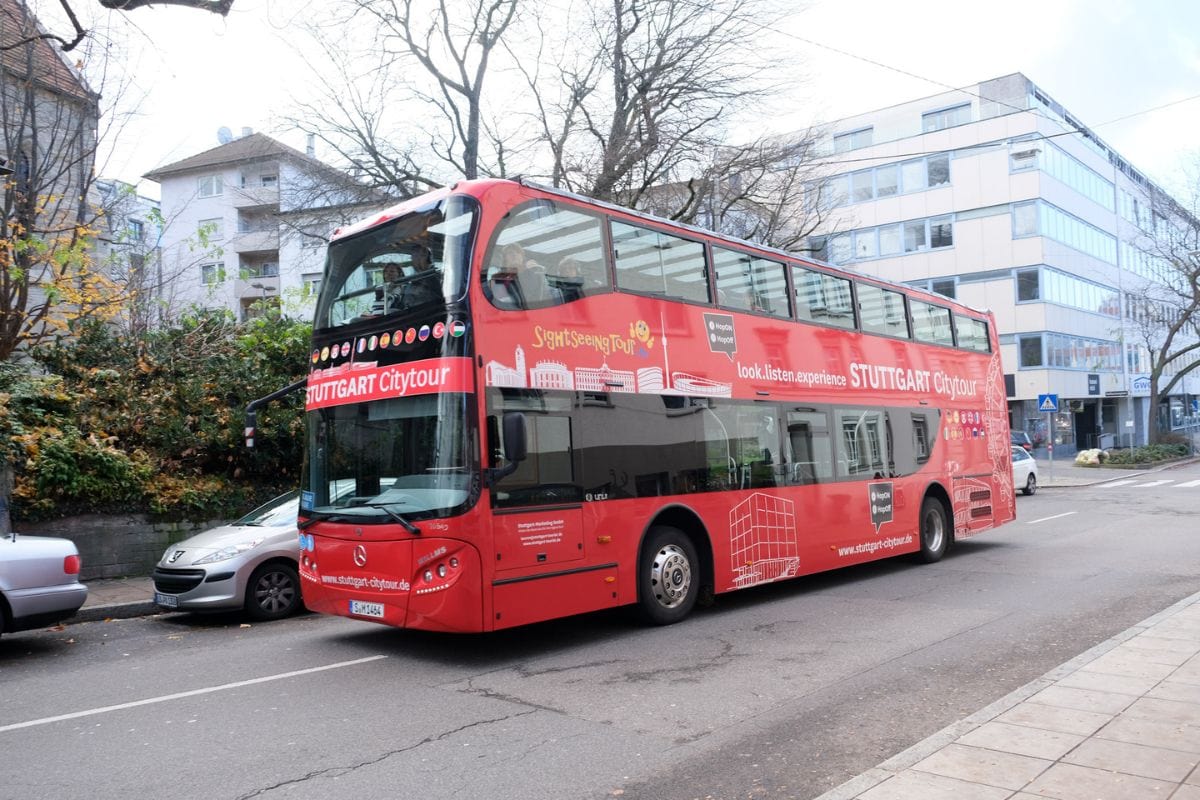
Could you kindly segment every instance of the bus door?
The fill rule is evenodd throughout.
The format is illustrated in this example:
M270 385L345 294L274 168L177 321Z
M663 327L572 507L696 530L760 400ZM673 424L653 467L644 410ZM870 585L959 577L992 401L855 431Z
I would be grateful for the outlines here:
M576 478L572 442L572 422L568 403L565 414L550 408L540 410L526 409L527 455L514 472L499 480L492 488L492 529L495 561L492 585L496 627L506 627L595 609L610 604L612 589L594 572L582 569L585 555L582 488ZM498 417L489 416L489 431L492 441L499 441L499 426L491 422Z

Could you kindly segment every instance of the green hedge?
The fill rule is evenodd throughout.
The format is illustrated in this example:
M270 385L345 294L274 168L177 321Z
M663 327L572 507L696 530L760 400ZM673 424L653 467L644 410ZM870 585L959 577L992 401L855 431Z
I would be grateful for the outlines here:
M1157 444L1130 449L1110 451L1107 463L1112 464L1142 464L1175 459L1189 455L1190 449L1187 444Z
M290 384L306 373L311 326L291 320L264 318L240 324L221 314L200 314L131 342L106 326L92 324L79 329L72 338L31 353L42 373L12 364L0 366L0 443L6 444L15 479L12 510L15 519L36 519L91 511L143 512L162 518L212 519L239 515L256 502L297 485L302 455L302 392L274 404L259 413L259 433L254 450L244 447L244 407L248 402Z

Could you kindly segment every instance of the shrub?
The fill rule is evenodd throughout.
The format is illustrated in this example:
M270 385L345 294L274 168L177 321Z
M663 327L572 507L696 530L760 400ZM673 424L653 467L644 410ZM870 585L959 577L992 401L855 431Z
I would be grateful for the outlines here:
M239 325L223 314L200 314L131 342L99 323L82 325L70 340L37 349L31 354L48 374L34 376L25 365L0 365L0 443L15 471L14 517L33 518L114 508L174 518L209 519L241 515L251 503L296 486L302 454L302 392L259 412L259 433L254 450L244 448L244 405L293 382L307 372L311 326L293 320L262 318Z
M1184 457L1189 454L1191 448L1186 444L1155 444L1126 450L1114 451L1110 454L1109 463L1116 464L1144 464Z

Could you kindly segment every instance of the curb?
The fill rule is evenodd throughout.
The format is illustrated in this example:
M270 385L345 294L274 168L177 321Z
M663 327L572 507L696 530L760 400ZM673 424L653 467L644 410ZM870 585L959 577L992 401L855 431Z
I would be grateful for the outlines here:
M138 601L134 602L87 606L81 607L75 615L65 620L62 624L103 621L109 619L125 619L152 615L163 613L161 609L151 601Z

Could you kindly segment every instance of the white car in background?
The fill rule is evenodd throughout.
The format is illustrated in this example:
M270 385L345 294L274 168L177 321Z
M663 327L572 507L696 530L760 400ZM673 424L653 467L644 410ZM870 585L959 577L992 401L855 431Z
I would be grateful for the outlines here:
M62 538L22 535L13 533L0 536L0 633L23 631L53 625L74 615L87 598L88 589L78 581L82 562L73 541Z
M255 620L275 620L303 610L297 566L300 552L297 524L299 493L292 492L274 499L235 522L209 530L167 547L153 574L155 604L165 610L194 612L243 610Z
M1038 478L1037 463L1031 454L1022 447L1012 446L1012 453L1014 488L1019 488L1025 495L1032 495L1037 491Z

